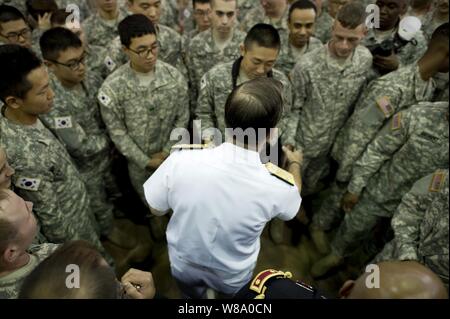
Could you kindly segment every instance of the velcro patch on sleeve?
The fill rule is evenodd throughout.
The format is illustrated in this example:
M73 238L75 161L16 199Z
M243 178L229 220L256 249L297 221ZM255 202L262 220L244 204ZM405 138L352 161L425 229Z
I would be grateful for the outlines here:
M441 172L438 172L433 176L429 189L430 192L440 192L444 184L446 176L445 173Z
M385 96L380 98L376 101L377 105L386 118L388 118L393 114L394 110L391 104L389 97Z
M34 191L34 192L38 191L41 183L41 179L35 178L23 177L19 177L14 185L18 188L30 191Z
M62 129L71 128L73 127L71 115L66 117L59 117L55 118L55 125L56 129Z

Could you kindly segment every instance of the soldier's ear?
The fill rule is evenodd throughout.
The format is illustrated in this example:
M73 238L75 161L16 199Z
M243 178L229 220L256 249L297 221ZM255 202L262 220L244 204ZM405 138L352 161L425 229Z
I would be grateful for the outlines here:
M20 255L20 253L16 246L14 245L8 245L6 249L4 251L2 256L4 260L7 264L13 264L17 259Z
M349 281L346 281L339 291L339 297L343 299L349 298L348 297L353 289L355 285L355 281L351 280L347 280Z
M246 52L245 46L242 42L240 45L240 52L241 56L244 56Z
M4 99L5 105L12 108L13 109L19 109L23 104L23 100L19 98L13 96L9 96Z

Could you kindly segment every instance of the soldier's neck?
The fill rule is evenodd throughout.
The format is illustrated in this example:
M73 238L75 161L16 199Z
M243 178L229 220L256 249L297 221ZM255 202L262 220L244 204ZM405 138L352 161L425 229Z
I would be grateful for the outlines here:
M234 31L234 29L231 29L230 33L226 34L217 32L216 30L212 29L212 33L215 43L223 43L227 41L232 38Z
M25 254L18 258L18 261L13 264L9 267L5 269L0 269L0 278L4 277L14 272L27 265L30 261L30 255L27 253L23 253Z
M10 121L17 124L26 125L35 125L38 119L38 116L25 113L19 110L10 108L11 107L6 107L5 112L5 117Z
M97 11L99 12L99 16L104 20L116 20L119 15L119 11L118 9L114 12L106 12L101 10Z
M428 81L435 75L439 72L439 68L441 67L439 63L436 63L436 61L442 61L436 52L427 52L418 62L420 76L423 81Z

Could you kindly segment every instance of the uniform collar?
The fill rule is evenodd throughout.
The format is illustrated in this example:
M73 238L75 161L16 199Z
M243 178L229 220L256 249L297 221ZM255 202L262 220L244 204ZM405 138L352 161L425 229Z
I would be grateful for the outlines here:
M154 89L167 85L170 81L167 81L167 72L168 70L163 66L162 62L158 60L156 63L154 73L154 80L150 86L153 90ZM127 72L129 76L128 78L131 79L130 84L134 89L138 88L147 90L150 87L142 87L139 85L139 81L138 77L136 73L131 67L131 62L127 62Z
M260 156L258 152L250 150L240 147L228 142L226 142L221 145L217 148L223 152L225 162L229 163L233 163L243 165L258 166L262 164Z

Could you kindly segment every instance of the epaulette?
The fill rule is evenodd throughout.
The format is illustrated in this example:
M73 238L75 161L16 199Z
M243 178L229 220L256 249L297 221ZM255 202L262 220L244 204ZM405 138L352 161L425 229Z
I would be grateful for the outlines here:
M266 164L265 165L270 174L276 177L293 186L295 186L295 183L294 178L292 174L269 162Z
M254 298L257 299L265 299L265 293L267 289L266 283L271 279L274 278L280 279L283 278L288 278L288 279L292 278L292 273L288 272L284 272L271 269L260 272L251 283L249 289L254 292L258 295Z
M200 150L210 148L210 146L206 144L179 144L172 147L172 150Z

